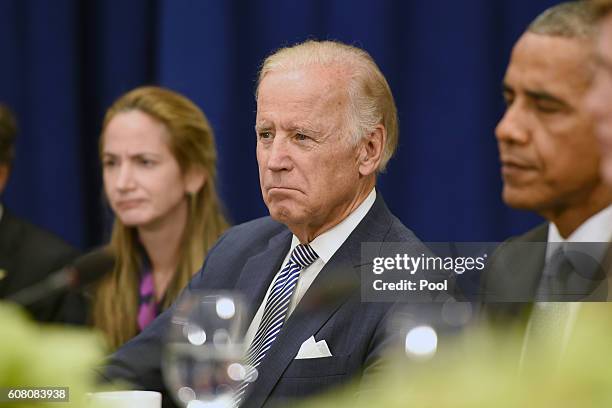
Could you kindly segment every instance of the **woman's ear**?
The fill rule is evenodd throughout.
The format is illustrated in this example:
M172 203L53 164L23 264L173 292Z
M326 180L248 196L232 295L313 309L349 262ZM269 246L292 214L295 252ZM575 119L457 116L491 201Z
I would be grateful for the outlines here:
M188 194L196 194L203 187L206 182L207 177L207 173L205 169L201 167L197 166L192 166L186 173L184 176L185 189Z

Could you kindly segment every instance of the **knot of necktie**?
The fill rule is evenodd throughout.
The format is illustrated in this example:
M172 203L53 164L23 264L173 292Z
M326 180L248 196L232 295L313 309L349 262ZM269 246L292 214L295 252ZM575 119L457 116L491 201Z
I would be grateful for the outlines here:
M312 247L309 245L300 244L295 247L290 256L290 260L297 264L302 269L306 268L316 261L318 256Z
M270 349L281 332L288 315L289 306L294 293L301 270L305 269L318 259L316 252L308 245L298 244L291 253L289 260L284 266L273 282L266 301L262 317L254 338L249 348L245 359L248 364L247 377L238 388L235 395L233 407L237 407L243 399L248 386L256 377L257 370Z

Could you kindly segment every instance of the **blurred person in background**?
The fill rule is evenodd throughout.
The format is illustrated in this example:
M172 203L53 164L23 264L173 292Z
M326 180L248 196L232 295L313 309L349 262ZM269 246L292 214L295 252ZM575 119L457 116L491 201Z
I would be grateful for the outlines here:
M201 266L208 251L228 226L216 188L216 151L213 132L205 116L195 104L178 93L158 87L140 87L122 96L109 108L104 119L100 142L100 155L103 169L104 191L115 216L110 246L117 258L115 268L96 286L93 302L93 325L103 331L111 348L118 347L144 329L158 314L169 306Z
M597 144L592 116L584 108L582 102L593 79L592 54L596 29L593 25L593 14L587 2L570 2L556 6L546 11L533 22L515 45L503 84L503 91L507 109L496 130L502 168L503 198L506 204L514 208L535 211L549 221L539 228L560 239L567 239L586 225L594 216L612 212L612 192L603 182L599 173L601 158ZM611 233L608 229L603 237L608 242Z
M595 78L589 90L586 100L587 109L591 112L595 120L595 132L600 143L602 157L601 162L601 168L602 175L608 185L612 185L612 0L594 0L593 5L599 24L599 32L595 48Z
M78 254L77 250L55 235L13 215L4 205L0 203L0 298L8 297L24 289L35 285L73 260ZM48 297L28 306L28 310L36 320L47 322L59 322L75 324L84 324L87 317L83 307L83 299L73 293L63 292ZM17 132L17 124L13 114L6 106L0 104L0 196L4 191L8 182L15 153L15 144Z
M595 134L594 118L585 107L584 100L594 77L594 41L597 33L594 10L589 2L568 2L550 8L535 19L515 44L503 83L503 93L508 108L496 128L496 133L502 166L503 200L512 208L533 211L545 218L546 222L518 237L512 238L498 248L485 275L484 285L485 297L506 292L506 301L527 303L490 304L486 309L491 320L508 322L508 317L520 323L526 332L522 361L539 361L530 357L529 346L536 337L545 338L550 342L550 350L560 356L568 341L582 304L578 301L600 292L602 275L611 259L610 243L612 236L612 189L604 182L599 170L602 160ZM596 261L587 266L585 259Z

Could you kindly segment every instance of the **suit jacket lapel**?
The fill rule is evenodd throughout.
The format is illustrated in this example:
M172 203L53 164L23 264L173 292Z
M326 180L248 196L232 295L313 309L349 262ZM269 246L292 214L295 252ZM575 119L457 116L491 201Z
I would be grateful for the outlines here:
M369 241L377 242L382 241L391 221L389 211L379 194L377 199L368 213L320 272L290 317L286 322L284 328L267 354L260 367L262 375L253 388L253 392L247 399L245 406L262 406L287 367L295 357L302 343L317 332L332 316L337 309L341 306L347 297L355 293L359 286L359 267L361 263L361 243Z
M487 318L493 323L507 324L509 319L513 320L518 319L523 329L526 324L530 315L533 300L545 263L546 246L548 231L548 223L545 223L515 239L509 241L510 245L521 245L513 248L512 253L506 253L501 271L503 275L498 275L493 283L497 296L501 295L507 301L493 304L487 310ZM538 246L532 250L527 246L535 242Z
M262 252L252 257L245 263L235 287L235 289L243 294L248 310L247 322L250 322L253 318L258 309L273 278L280 268L283 260L290 247L292 235L288 229L271 238L267 248Z
M531 297L535 295L542 275L544 270L546 259L546 245L548 238L548 223L546 223L524 235L523 241L529 243L535 243L541 245L535 250L528 251L522 256L518 257L515 272L522 279L516 279L515 282L524 281L523 291L529 287Z

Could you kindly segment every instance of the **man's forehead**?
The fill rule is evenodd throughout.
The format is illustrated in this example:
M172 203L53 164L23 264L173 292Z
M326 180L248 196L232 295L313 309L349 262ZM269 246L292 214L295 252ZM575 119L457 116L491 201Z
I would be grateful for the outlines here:
M546 90L552 93L566 94L586 90L592 77L592 69L589 65L592 55L592 43L581 39L574 39L530 33L526 33L519 40L515 46L504 79L504 84L518 91L523 89L528 90Z
M297 69L271 72L263 78L259 88L257 103L257 121L270 120L269 116L279 113L289 116L293 116L297 119L312 114L323 115L339 109L344 109L347 101L347 95L346 88L338 78L326 70L313 67L306 67ZM315 118L305 118L310 121Z
M281 83L286 86L302 88L309 90L316 91L321 94L325 94L342 87L346 86L348 76L346 70L338 68L334 66L311 64L312 65L299 66L274 70L269 72L261 79L258 90L258 98L267 91Z

